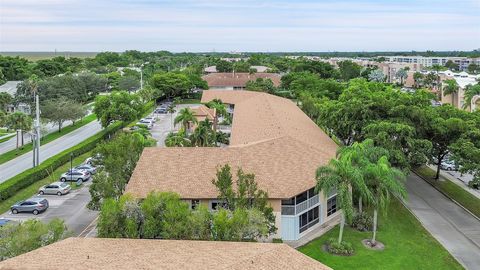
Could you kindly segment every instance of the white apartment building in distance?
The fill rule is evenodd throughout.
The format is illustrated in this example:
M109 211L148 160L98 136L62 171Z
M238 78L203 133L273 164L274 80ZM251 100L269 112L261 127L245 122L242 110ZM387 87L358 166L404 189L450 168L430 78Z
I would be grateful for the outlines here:
M406 63L415 64L419 64L425 67L430 67L434 65L439 65L443 66L450 60L456 64L458 64L460 70L466 70L469 65L473 63L475 64L480 65L480 58L455 57L434 57L412 56L384 56L387 62Z

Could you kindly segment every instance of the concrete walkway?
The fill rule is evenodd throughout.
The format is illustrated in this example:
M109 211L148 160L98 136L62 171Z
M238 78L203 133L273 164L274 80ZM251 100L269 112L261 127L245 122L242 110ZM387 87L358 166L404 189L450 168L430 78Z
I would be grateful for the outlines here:
M308 243L321 236L332 229L334 227L338 224L339 224L340 218L340 212L338 212L338 214L334 217L328 221L313 229L309 231L298 240L292 241L285 241L283 242L294 248L298 248Z
M418 176L412 173L408 178L406 185L409 197L406 203L407 207L415 214L422 224L466 269L476 270L480 268L480 221L461 208L431 186Z

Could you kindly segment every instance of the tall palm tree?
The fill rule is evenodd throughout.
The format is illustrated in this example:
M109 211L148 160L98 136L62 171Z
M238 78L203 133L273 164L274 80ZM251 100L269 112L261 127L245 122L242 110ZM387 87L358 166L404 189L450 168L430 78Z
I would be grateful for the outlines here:
M200 122L198 126L196 128L191 136L191 140L194 145L204 147L208 146L212 146L214 142L215 136L212 129L212 124L208 119L204 119L206 120Z
M28 131L32 128L32 124L33 122L31 117L23 113L19 112L16 112L9 115L8 116L6 120L6 126L8 129L15 130L20 130L20 135L19 137L17 133L17 142L16 147L18 150L19 142L19 138L22 146L24 145L23 135L24 131Z
M460 88L458 84L455 79L449 79L444 81L445 85L446 84L443 88L443 96L452 95L452 105L455 106L456 102L455 98L457 95L459 88Z
M185 131L188 131L190 128L190 123L196 124L199 122L198 121L193 112L190 108L184 108L182 109L181 109L176 117L175 116L174 124L181 123Z
M359 191L363 197L372 197L364 181L362 173L356 168L352 164L348 159L336 160L338 159L333 159L325 166L319 167L316 172L316 189L318 192L323 191L325 195L334 190L337 192L337 203L342 210L338 243L340 244L342 241L345 220L350 220L353 214L353 207L352 198L350 190L350 187Z
M480 95L480 84L475 84L477 85L467 85L465 89L465 98L464 96L465 102L463 106L464 108L465 109L472 105L471 104L472 100L475 96ZM473 108L470 108L471 111L473 111Z
M176 105L172 103L167 109L167 112L170 114L171 118L171 130L175 129L174 128L173 117L173 115L176 111Z
M377 162L368 164L363 170L365 179L367 179L367 185L372 195L370 202L374 208L373 227L373 233L371 241L372 246L376 246L376 238L378 214L378 210L386 211L390 202L391 195L397 196L402 199L406 198L406 191L403 182L405 180L405 176L403 172L390 166L387 156L382 156Z
M184 132L174 133L172 132L168 134L165 140L165 145L168 147L176 147L174 146L181 147L186 147L191 146L191 143L189 139L185 137L185 136Z

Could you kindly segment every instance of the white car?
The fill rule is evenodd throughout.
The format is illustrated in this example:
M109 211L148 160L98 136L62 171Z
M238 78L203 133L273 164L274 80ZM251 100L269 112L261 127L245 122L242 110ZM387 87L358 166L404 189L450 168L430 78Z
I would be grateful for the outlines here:
M153 126L153 122L151 121L145 120L147 119L143 119L141 120L135 124L138 125L143 125L147 126L148 129L151 129Z

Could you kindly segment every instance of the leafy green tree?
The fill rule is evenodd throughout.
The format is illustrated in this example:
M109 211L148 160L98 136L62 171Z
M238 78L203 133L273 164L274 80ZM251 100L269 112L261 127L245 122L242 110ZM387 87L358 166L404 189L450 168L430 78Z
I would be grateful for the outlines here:
M238 61L233 64L233 70L236 72L249 72L250 70L250 64L248 62L244 61Z
M351 79L359 77L361 73L362 67L359 65L349 60L345 60L338 63L341 78L345 81L349 81Z
M118 87L120 90L124 90L130 92L137 90L140 87L140 83L138 79L132 76L122 76L118 81Z
M0 95L0 111L5 111L7 110L7 106L13 102L13 97L9 94L5 92L1 92Z
M221 60L217 62L216 66L216 70L219 72L232 72L233 70L233 64L230 62L222 60Z
M32 73L30 62L26 59L18 56L14 57L8 56L0 56L0 67L4 76L4 80L9 81L14 81L23 80L29 77Z
M65 97L61 97L63 98L49 100L45 101L41 107L42 117L48 121L54 123L58 125L58 130L60 133L64 122L68 120L75 121L85 116L86 112L81 104Z
M183 130L187 132L189 129L190 131L190 124L198 124L198 121L193 112L190 108L186 107L188 108L182 108L179 112L177 116L175 118L174 123L175 125L179 123L181 123Z
M469 173L473 175L473 179L468 183L470 187L476 186L480 186L480 128L476 128L469 131L461 138L452 145L451 148L453 154L453 158L460 166L459 170L463 173Z
M136 119L141 115L142 111L142 103L137 95L127 93L129 92L119 91L121 92L113 92L109 95L100 95L96 97L95 102L94 112L97 116L101 123L102 127L105 127L115 121L121 121L128 122L132 121Z
M469 73L476 74L480 72L480 66L474 63L471 63L467 68L467 70Z
M455 63L451 60L449 60L445 63L445 67L449 69L449 70L458 71L459 69L459 65Z
M20 134L17 134L17 141L16 146L18 150L19 142L20 140L20 146L23 147L24 143L23 136L23 132L31 130L33 122L32 118L29 116L23 113L19 112L15 112L10 114L9 114L6 121L6 127L11 130L20 130Z
M389 159L394 167L407 171L413 166L418 166L424 164L428 161L432 145L428 140L419 138L415 128L407 124L387 121L378 121L367 125L364 130L366 135L365 137L373 140L375 144L388 150L389 154Z
M120 73L116 71L108 73L102 75L103 77L107 79L108 90L109 89L111 91L119 91L119 81L122 77Z
M187 75L180 73L169 72L167 73L163 73L155 74L150 80L150 85L157 91L156 96L164 95L168 98L175 97L179 97L184 95L188 93L194 86Z
M65 62L65 58L61 57L63 58L50 59L46 59L38 60L35 64L35 73L42 77L49 77L54 76L65 73L67 70L67 66Z
M2 110L0 110L0 127L2 127L6 126L7 120L7 116L6 112L5 112Z
M339 75L332 65L328 63L319 61L301 60L294 64L292 68L294 72L308 72L316 74L319 77L323 79L336 78L339 76Z
M89 190L91 195L91 200L88 206L91 209L99 209L104 199L111 198L118 199L122 194L128 181L144 148L143 139L135 134L121 133L111 140L100 144L93 150L93 157L99 157L97 163L104 168L94 176Z
M351 161L347 159L338 160L333 158L327 165L319 167L316 172L316 178L317 182L316 187L316 191L320 192L323 191L325 195L335 191L337 192L337 204L342 210L339 235L338 240L338 244L342 244L343 233L345 222L351 219L353 215L353 205L352 196L350 191L350 187L360 193L363 198L368 198L367 201L371 199L371 194L363 178L363 173L353 166Z
M147 86L142 89L138 90L137 94L141 99L144 102L142 103L146 103L150 101L154 98L155 92L155 90L149 86Z
M276 92L276 88L273 83L271 79L267 78L257 78L256 80L252 81L248 81L246 84L246 90L252 91L265 92L272 94Z
M415 72L413 75L414 83L414 87L417 88L421 87L423 85L424 81L424 76L423 74L419 72Z
M0 227L0 260L5 260L53 243L63 239L70 235L64 222L57 218L47 223L43 223L39 220L35 219L30 219L20 223L13 223Z

